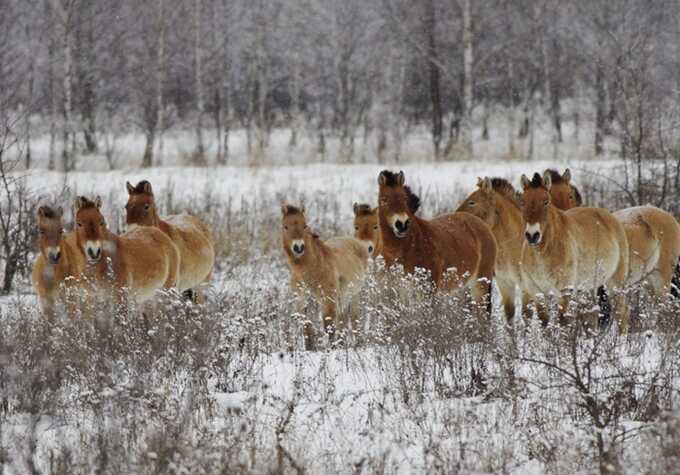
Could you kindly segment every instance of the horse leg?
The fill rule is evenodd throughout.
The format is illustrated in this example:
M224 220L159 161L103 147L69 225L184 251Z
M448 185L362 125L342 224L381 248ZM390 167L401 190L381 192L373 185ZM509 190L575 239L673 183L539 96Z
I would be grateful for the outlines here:
M472 297L480 317L484 317L488 319L490 317L492 310L491 290L492 286L492 281L490 278L482 277L475 281L472 287Z
M46 295L40 298L40 305L43 313L46 318L50 321L54 321L56 316L55 305L55 298L51 295Z
M502 301L504 311L507 321L510 322L514 318L515 312L515 287L514 283L505 279L497 279L496 283L497 282Z
M625 280L627 272L627 266L624 265L622 258L614 274L607 283L607 289L609 293L610 308L613 307L612 315L617 319L619 326L619 333L627 333L629 328L629 314L628 303L624 292Z
M337 306L335 298L327 296L323 298L322 307L322 317L324 329L329 338L329 341L332 342L335 336L336 323L337 313Z
M291 288L295 289L293 293L294 295L294 301L296 312L298 315L304 318L303 325L303 334L305 350L310 351L314 351L316 347L316 334L313 322L309 321L306 316L307 306L307 301L304 289L299 284L292 282L291 284Z

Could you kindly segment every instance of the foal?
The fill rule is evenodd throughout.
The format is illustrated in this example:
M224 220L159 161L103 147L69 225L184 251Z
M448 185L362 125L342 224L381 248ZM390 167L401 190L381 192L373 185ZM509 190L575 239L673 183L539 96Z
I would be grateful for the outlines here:
M166 216L164 220L159 217L151 185L148 181L144 180L133 187L128 181L126 185L129 196L125 209L127 214L126 219L128 225L154 226L167 234L177 247L180 254L180 271L177 287L180 292L190 291L208 283L212 275L215 258L214 246L211 230L199 218L186 214ZM196 300L200 300L196 292Z
M63 210L60 206L57 210L47 206L43 206L38 209L37 216L38 239L40 248L40 253L34 262L32 273L32 284L38 295L43 312L51 320L56 314L57 303L63 304L67 312L72 315L77 311L76 303L78 288L78 280L85 266L84 256L78 251L74 233L64 235L63 224Z
M87 261L84 273L94 287L95 295L110 297L112 294L121 314L126 314L128 297L132 297L138 304L154 298L157 290L175 288L179 275L180 256L177 247L166 234L153 227L137 227L122 235L116 235L107 228L105 220L101 212L101 200L98 196L93 202L85 197L78 197L75 202L76 239L79 251Z
M494 273L497 250L497 243L489 226L477 217L468 213L454 213L442 215L427 221L413 214L414 204L418 199L405 184L405 176L403 172L395 173L385 170L380 173L378 178L379 190L379 207L378 214L382 245L382 252L387 268L399 264L403 265L405 273L412 273L418 268L428 270L434 287L443 290L452 290L461 287L471 288L474 301L490 306L491 283Z
M309 230L304 213L304 207L299 208L284 204L281 209L282 213L282 242L291 274L290 286L295 294L299 312L304 312L304 290L310 291L321 307L324 328L331 335L335 328L343 329L347 326L346 317L338 318L339 307L357 295L360 290L367 265L368 257L367 247L353 237L336 237L323 241ZM308 323L304 326L305 343L306 349L313 349L315 342L314 327ZM352 308L353 314L358 309Z
M506 317L511 319L515 314L515 290L518 285L522 289L520 266L522 247L524 241L522 212L516 197L516 192L513 186L505 179L484 177L478 179L478 189L472 192L457 209L457 211L470 213L482 219L492 230L498 246L495 272L496 280L501 296Z
M625 230L616 218L606 210L598 208L574 208L568 211L561 210L552 203L550 192L552 183L550 172L541 177L537 172L530 181L524 174L521 178L525 240L522 250L521 265L522 284L534 299L538 294L547 297L552 294L562 298L562 313L566 307L568 294L571 290L595 290L603 286L614 293L615 313L623 333L627 330L628 318L625 300L620 291L624 285L629 263L628 246ZM539 309L539 315L543 319L547 318L544 309Z

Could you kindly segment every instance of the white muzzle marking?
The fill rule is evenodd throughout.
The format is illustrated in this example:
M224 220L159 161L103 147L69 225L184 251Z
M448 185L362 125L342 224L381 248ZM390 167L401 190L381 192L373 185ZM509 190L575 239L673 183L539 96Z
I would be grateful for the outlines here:
M403 225L409 222L409 218L408 214L404 213L396 213L389 217L388 221L396 237L403 238L406 234L409 227L403 228L397 227L397 222L399 222Z
M86 241L85 245L86 257L90 263L94 263L98 262L101 257L102 253L101 241Z
M539 223L530 223L532 224L527 223L525 230L525 237L530 245L537 245L541 243L542 237L541 227Z
M295 258L299 258L303 256L305 251L305 247L304 240L302 239L296 239L291 242L291 250Z

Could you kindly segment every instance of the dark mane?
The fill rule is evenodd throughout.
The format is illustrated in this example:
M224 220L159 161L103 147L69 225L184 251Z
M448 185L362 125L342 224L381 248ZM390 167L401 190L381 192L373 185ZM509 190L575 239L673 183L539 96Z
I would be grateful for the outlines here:
M576 206L580 206L579 207L583 205L583 199L577 187L573 185L570 185L573 192Z
M79 204L78 208L81 209L93 208L97 208L97 207L96 203L83 196L79 196L77 199Z
M146 193L148 192L146 191L151 189L151 185L149 181L147 180L142 180L135 186L133 192L137 194L141 194Z
M355 212L356 216L360 216L371 215L373 211L373 208L368 204L357 204L355 208Z
M550 175L552 184L556 184L554 185L566 183L562 176L559 172L554 169L547 169L546 172Z
M410 211L415 214L418 210L420 206L421 202L420 198L414 193L412 191L409 186L403 186L406 192L408 197L408 206Z
M54 219L58 217L59 217L57 213L52 207L48 206L41 206L38 210L38 214L44 218L49 219Z
M399 173L394 173L388 170L384 170L380 173L385 179L385 186L389 186L391 187L398 186L398 183Z
M507 180L503 178L497 177L493 177L491 180L492 189L496 192L506 197L513 203L519 206L517 199L517 192L513 185Z
M535 172L529 184L530 189L531 188L540 188L544 186L542 178L540 174Z
M291 205L285 205L285 214L288 215L294 214L298 214L302 215L303 213L301 209L295 206Z

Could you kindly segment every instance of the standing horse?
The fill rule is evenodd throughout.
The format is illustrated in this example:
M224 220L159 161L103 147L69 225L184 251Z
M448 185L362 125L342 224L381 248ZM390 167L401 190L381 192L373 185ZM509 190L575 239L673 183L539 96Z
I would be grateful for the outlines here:
M532 297L542 294L546 298L551 294L562 297L562 312L565 308L568 291L598 290L602 286L615 293L614 300L616 315L621 331L627 331L628 317L624 298L619 290L623 288L628 270L628 245L624 229L617 219L606 210L598 208L574 208L566 212L552 204L550 192L551 188L551 175L546 172L542 178L537 172L530 181L524 174L521 178L525 240L523 245L521 264L522 283ZM545 313L541 311L539 315L545 319Z
M554 169L548 169L544 171L544 175L550 175L551 183L550 193L552 202L555 206L563 210L567 210L575 207L582 206L583 200L578 188L571 184L571 171L567 168L562 175Z
M497 244L490 227L477 217L468 213L450 213L426 220L416 216L412 210L419 199L405 184L404 172L395 173L385 170L379 174L379 207L378 214L382 245L382 252L387 268L399 264L403 265L405 273L413 273L417 267L427 270L435 287L442 290L451 290L461 287L471 288L474 301L490 306L490 295L491 283L494 273L497 250Z
M377 208L373 208L368 204L353 203L354 218L353 222L354 226L354 237L366 245L369 256L378 255L379 240L380 236L378 222Z
M98 196L93 202L85 197L78 197L75 202L76 239L79 250L86 259L85 275L94 287L95 294L109 297L113 296L122 314L126 312L128 297L133 298L138 304L154 298L157 290L175 288L179 277L180 256L177 247L165 233L153 227L137 227L121 235L114 234L107 227L106 222L101 212L101 200Z
M677 296L678 289L672 286L673 280L680 282L680 225L673 215L654 206L647 205L628 208L617 211L612 214L622 223L625 230L629 247L629 270L626 282L627 287L645 283L647 288L655 297L661 298L671 293ZM557 186L556 195L564 195L567 184L572 191L573 196L580 197L578 189L570 183L568 177ZM560 200L559 208L568 209L582 205L578 199ZM550 193L554 197L555 184L553 183Z
M148 181L144 180L133 186L127 181L126 185L129 197L125 207L127 215L126 220L128 225L152 226L159 229L169 236L178 248L180 255L180 272L177 287L180 292L195 290L208 282L212 275L215 258L214 244L211 231L199 218L186 214L166 216L164 220L159 217L151 185Z
M60 206L57 210L47 206L43 206L38 209L37 216L38 239L40 248L40 253L34 262L32 273L32 284L38 295L43 312L51 320L56 314L57 303L61 303L69 314L74 315L77 309L78 280L85 266L84 256L78 251L74 232L64 235L63 222L63 210Z
M282 213L282 243L291 273L290 285L296 296L298 310L302 313L304 309L304 291L308 290L319 303L325 330L331 335L336 327L342 329L348 325L345 318L338 319L341 305L354 298L360 291L368 260L367 247L353 237L337 237L323 241L309 230L304 213L304 207L299 208L284 204L281 209ZM307 323L304 328L305 344L308 349L314 348L315 340L313 326ZM358 309L352 308L353 314Z
M473 214L481 219L491 228L498 246L498 252L496 258L495 277L501 296L506 317L511 319L515 313L515 290L518 285L522 289L520 265L522 248L524 240L523 233L523 221L521 208L516 198L516 190L506 179L485 177L478 179L478 188L469 195L458 208L456 212L465 212Z

